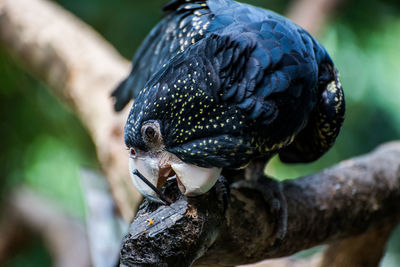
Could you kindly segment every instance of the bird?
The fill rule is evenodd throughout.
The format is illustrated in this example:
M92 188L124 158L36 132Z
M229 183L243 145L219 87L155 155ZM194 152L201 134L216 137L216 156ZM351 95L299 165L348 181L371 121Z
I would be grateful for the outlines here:
M278 155L281 161L287 163L308 163L319 158L332 147L344 121L345 109L345 98L337 69L325 48L305 30L288 19L272 11L231 0L174 0L163 6L164 16L145 39L135 54L130 75L119 84L112 94L115 100L115 111L123 109L130 100L134 99L124 130L124 140L129 152L129 165L132 181L140 192L152 201L164 203L165 199L160 190L167 180L175 179L182 194L192 197L204 194L212 188L224 170L241 170L253 162L267 163L272 156Z

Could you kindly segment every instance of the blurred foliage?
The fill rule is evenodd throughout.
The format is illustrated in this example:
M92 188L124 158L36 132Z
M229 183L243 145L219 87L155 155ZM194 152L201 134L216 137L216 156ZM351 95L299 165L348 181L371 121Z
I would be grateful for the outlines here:
M27 183L37 190L54 199L74 215L83 218L84 214L83 200L78 179L79 168L83 165L96 167L94 148L92 142L78 120L70 110L60 102L40 83L21 70L4 52L0 50L0 73L4 74L0 80L0 120L1 130L0 147L2 151L0 155L0 176L6 178L1 183L0 191L3 195L8 189L22 182Z
M334 60L341 74L341 80L346 94L347 110L345 124L334 148L315 163L306 165L283 165L275 158L268 167L268 172L281 179L292 178L311 173L349 157L368 152L379 144L400 137L400 52L399 48L400 30L400 2L396 0L343 0L336 14L318 39L324 44ZM82 165L97 168L93 144L79 121L66 106L58 101L43 85L22 71L6 53L0 49L0 176L0 195L20 183L26 183L62 204L71 213L81 218L85 215L79 180L79 170ZM160 7L166 0L141 1L137 0L57 0L57 2L95 28L120 51L123 56L131 58L142 40L161 17ZM395 266L400 260L400 229L391 240L383 266ZM269 8L283 14L290 1L286 0L247 0L248 3ZM16 258L15 263L9 266L17 266L23 257L28 257L32 259L30 266L50 266L49 259L41 252L28 252L25 256Z
M45 245L41 239L37 237L33 237L28 243L24 245L24 249L19 253L13 255L9 258L7 262L4 263L3 267L38 267L53 266L51 256L48 251Z

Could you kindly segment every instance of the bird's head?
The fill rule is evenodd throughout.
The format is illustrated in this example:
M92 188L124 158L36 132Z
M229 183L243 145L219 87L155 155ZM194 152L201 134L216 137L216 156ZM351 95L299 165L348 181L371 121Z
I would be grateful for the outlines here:
M229 105L219 100L212 90L213 84L212 74L202 73L192 68L193 62L184 65L185 69L168 68L154 77L140 93L136 99L130 113L125 129L125 142L130 152L130 169L133 182L142 194L157 201L158 195L134 173L135 168L158 189L169 179L176 178L177 182L182 193L188 196L200 195L208 191L216 182L219 177L223 167L229 167L238 168L249 162L254 150L249 135L245 134L246 128L245 117L240 110L233 105Z
M140 135L143 141L142 145L136 146L132 144L129 149L130 154L129 165L132 179L139 192L153 200L158 201L160 196L157 194L157 190L153 189L141 179L135 171L136 170L148 180L152 185L158 189L169 179L176 178L180 191L187 196L192 196L201 194L207 192L216 182L221 172L221 168L215 167L206 168L185 162L172 153L167 150L161 129L160 121L151 120L143 123L140 129Z

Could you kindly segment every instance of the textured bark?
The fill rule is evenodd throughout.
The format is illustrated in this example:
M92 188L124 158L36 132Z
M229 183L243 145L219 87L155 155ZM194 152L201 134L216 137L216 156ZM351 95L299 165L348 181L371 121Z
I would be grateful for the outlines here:
M208 248L214 243L219 233L225 222L224 215L227 205L227 193L225 190L228 186L224 179L220 179L211 191L206 194L199 197L189 199L181 195L177 187L176 182L169 182L165 190L165 194L174 201L170 206L162 205L144 200L134 221L129 229L129 233L124 239L121 251L122 255L121 264L127 266L187 266L191 265L193 261L203 255Z
M103 169L107 176L112 193L118 208L124 218L129 221L133 217L135 204L141 199L129 179L127 160L127 153L125 149L122 136L124 123L127 117L127 110L118 114L113 111L113 104L110 96L113 89L129 71L129 63L119 55L117 51L99 35L87 25L65 10L51 2L43 0L0 0L0 44L16 58L28 71L41 80L63 100L70 104L90 133L96 147L97 155Z
M181 196L178 191L166 191L170 196L180 200L170 206L152 206L145 202L123 242L121 253L121 262L126 265L161 264L168 266L187 266L195 261L196 265L209 265L232 266L273 258L288 256L298 251L322 244L334 243L322 258L322 266L337 266L341 263L340 258L351 259L352 266L364 266L362 259L367 259L371 267L380 260L385 243L394 225L399 221L400 201L400 143L394 142L382 146L372 153L365 156L348 160L317 174L281 183L262 176L257 181L241 181L230 185L230 189L222 190L224 183L220 183L209 194L194 198L186 198ZM359 252L370 246L371 242L375 244L374 253L360 256ZM222 208L228 198L227 209Z

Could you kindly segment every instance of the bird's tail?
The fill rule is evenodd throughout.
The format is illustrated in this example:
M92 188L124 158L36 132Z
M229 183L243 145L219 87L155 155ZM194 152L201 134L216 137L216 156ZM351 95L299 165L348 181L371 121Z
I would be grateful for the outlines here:
M171 11L175 11L176 9L184 4L188 4L193 3L200 4L205 3L208 1L206 0L173 0L167 3L163 6L163 11L167 13Z
M345 102L343 90L336 71L332 65L325 69L331 73L329 74L323 72L321 73L326 79L327 75L331 77L328 81L323 84L320 84L320 98L315 110L313 112L307 125L296 137L292 144L282 150L279 154L280 159L284 162L289 163L311 162L319 158L332 147L340 131L340 129L344 120L345 108Z
M130 75L129 77L122 81L112 93L112 97L115 99L114 107L115 111L121 111L127 104L132 98L131 92L132 82L132 78Z

